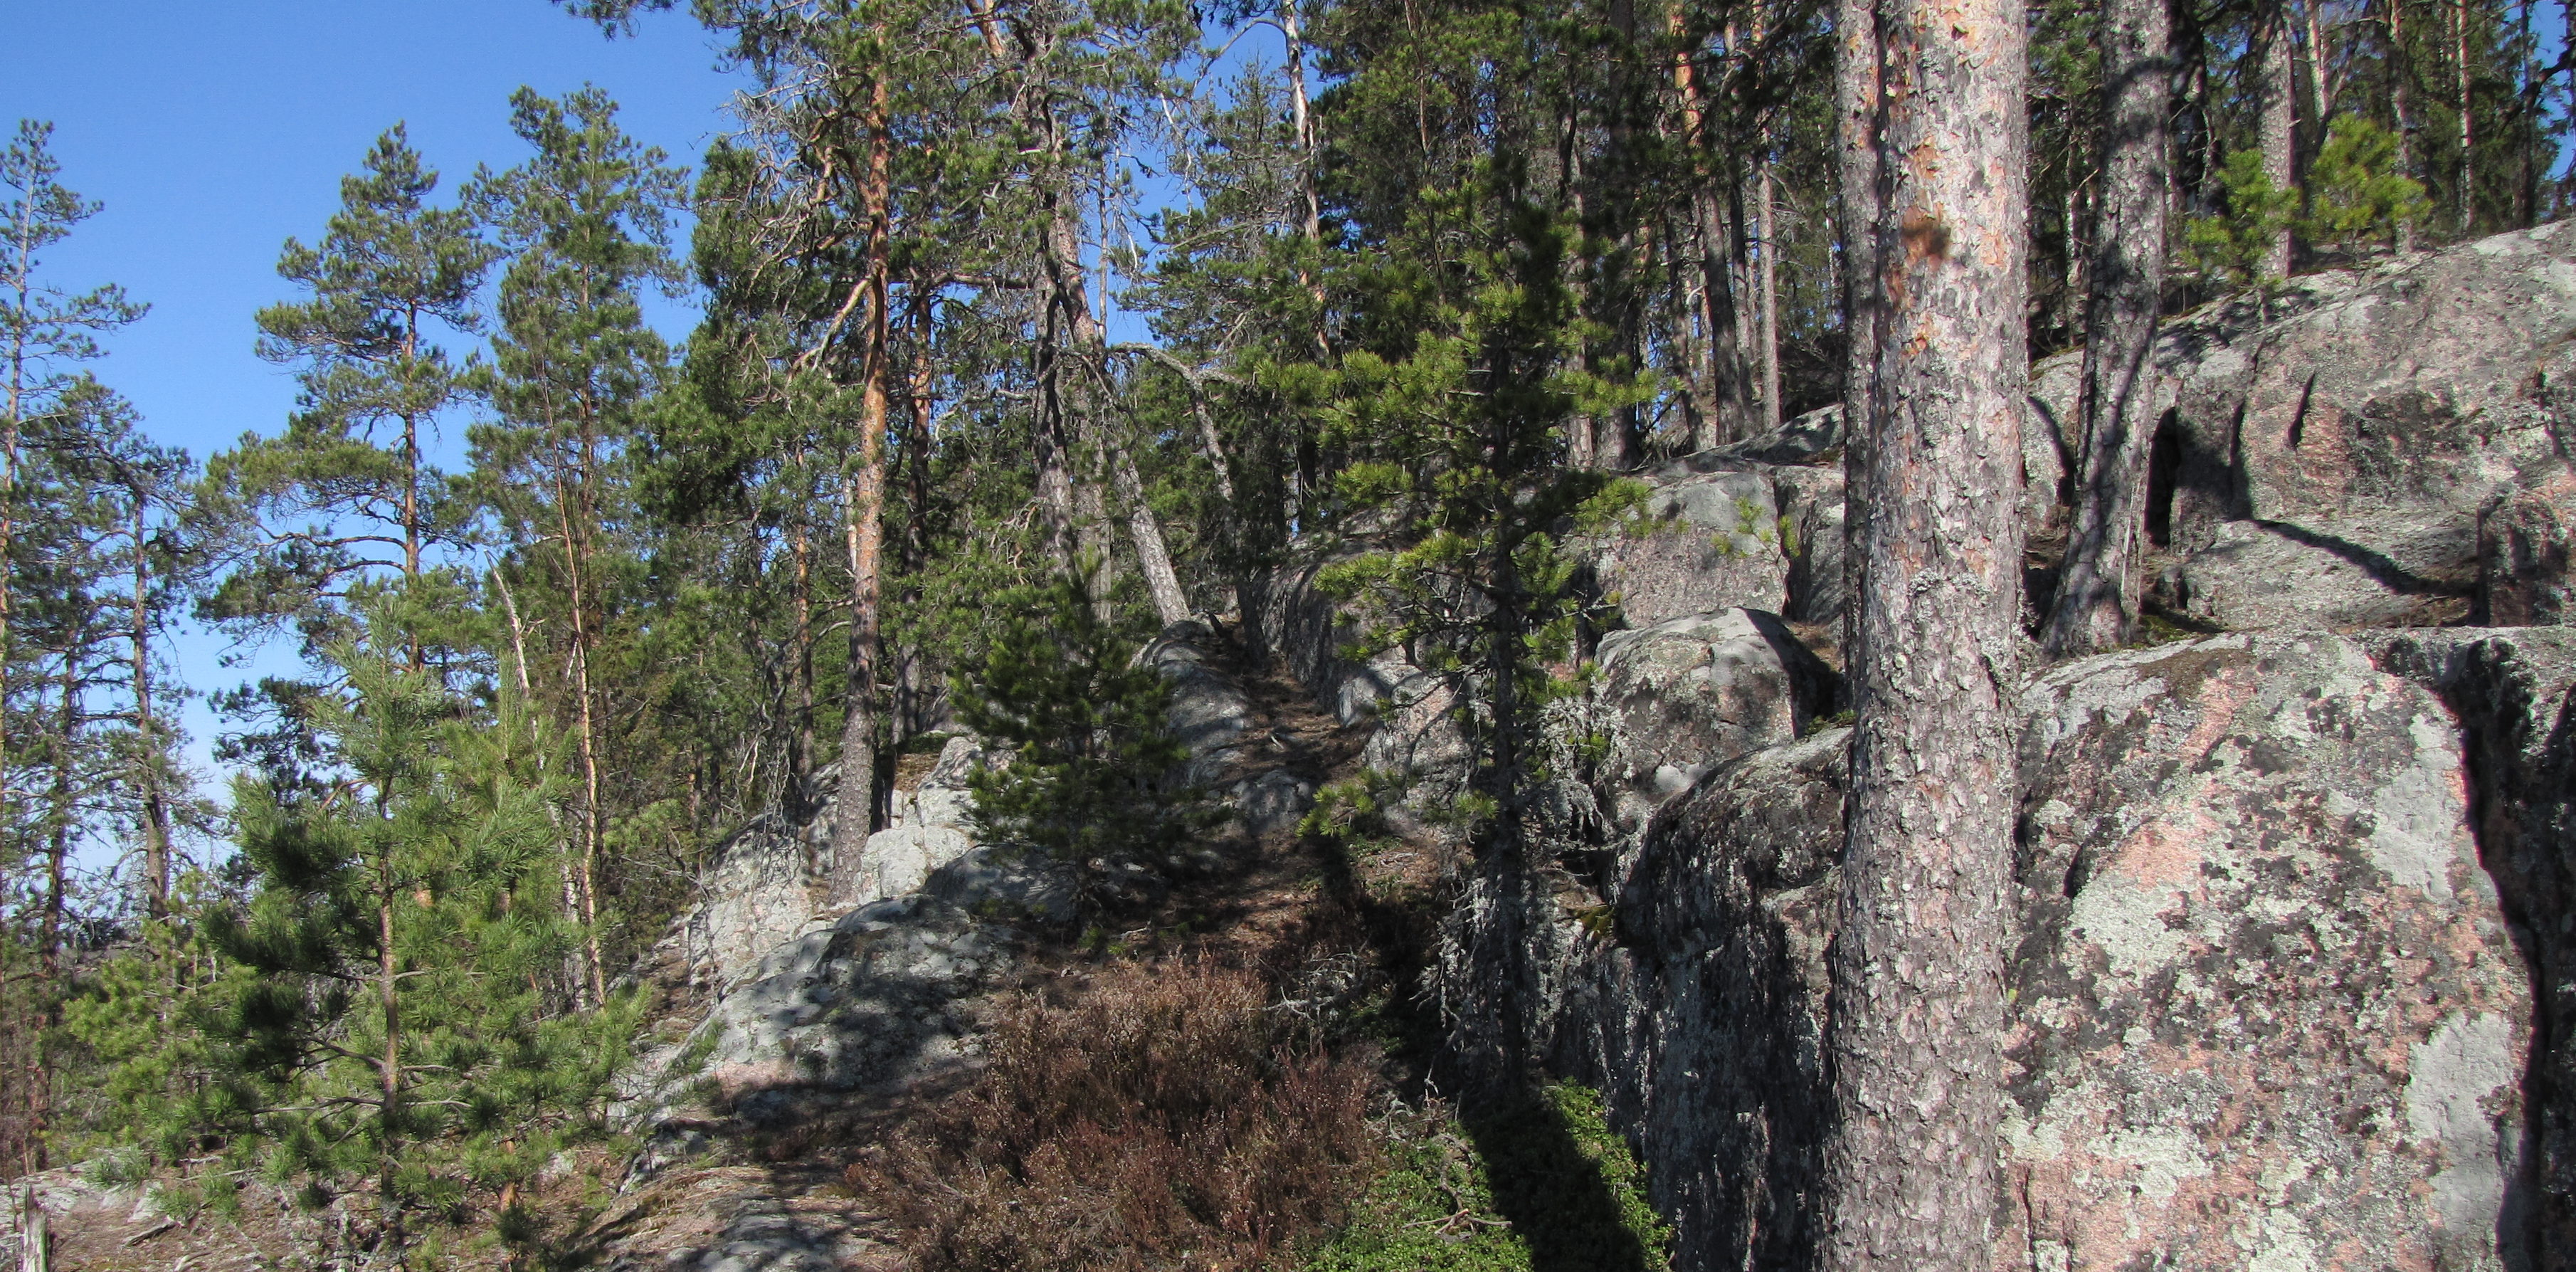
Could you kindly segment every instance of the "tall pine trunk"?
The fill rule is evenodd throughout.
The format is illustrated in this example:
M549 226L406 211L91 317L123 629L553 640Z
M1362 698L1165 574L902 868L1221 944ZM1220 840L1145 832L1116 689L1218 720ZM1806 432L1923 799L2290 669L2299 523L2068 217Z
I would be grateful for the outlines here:
M2064 566L2043 643L2052 655L2076 655L2114 648L2128 640L2137 618L2141 588L2145 481L2154 428L2154 375L2151 360L2163 287L2169 179L2170 64L2167 0L2106 0L2100 28L2104 70L2103 109L2099 147L2101 190L2082 374L2076 504Z
M1842 398L1845 445L1845 514L1843 526L1843 623L1836 642L1848 658L1856 643L1865 558L1860 536L1868 510L1868 442L1876 373L1875 344L1880 299L1875 244L1881 199L1877 137L1879 51L1874 0L1838 0L1835 19L1838 213L1843 265L1839 271L1847 350Z
M169 912L172 865L170 825L161 765L159 723L154 711L150 653L149 569L147 549L146 488L139 480L131 488L131 597L129 635L130 676L134 707L136 756L133 780L140 810L139 822L144 842L145 908L149 917L160 918Z
M577 511L558 468L555 484L556 507L565 560L572 642L570 656L578 754L581 762L584 798L582 846L577 865L585 943L584 1007L606 1001L603 956L598 940L600 849L605 830L601 752L595 713L590 657L596 633L590 620L582 526L589 524L587 507Z
M1886 288L1873 343L1860 352L1874 363L1859 639L1851 659L1856 698L1843 880L1843 925L1831 956L1834 1137L1825 1151L1824 1266L1831 1272L1986 1272L1993 1264L2014 777L2009 701L2015 667L2022 550L2020 440L2026 389L2026 39L2022 6L2005 0L1883 0L1878 13L1883 90L1878 101L1881 203L1873 275Z
M2292 31L2287 7L2289 0L2262 0L2255 38L2258 108L2258 140L2265 174L2277 189L2289 190L2296 184L2295 155L2295 84ZM2291 232L2285 225L2267 245L2261 268L2265 276L2287 278L2293 264Z
M2418 169L2421 124L2415 113L2411 85L2412 67L2406 41L2403 0L2381 0L2390 110L2397 127L2396 172L2421 179ZM2397 227L2397 251L2408 254L2414 250L2414 225L2401 219Z
M889 419L891 187L886 85L881 75L874 80L866 123L868 158L861 194L869 227L865 275L868 310L864 361L859 468L846 495L848 564L851 575L851 627L846 709L839 770L838 807L833 833L831 878L838 880L857 867L876 818L877 668L880 638L880 573L887 431Z
M1667 34L1673 45L1672 75L1681 113L1683 148L1691 157L1692 188L1689 203L1703 324L1701 390L1709 396L1701 416L1700 436L1691 439L1696 450L1738 439L1748 431L1753 414L1750 378L1745 374L1738 306L1729 258L1730 239L1717 178L1706 160L1713 147L1711 115L1714 109L1693 63L1688 34L1678 7L1667 12Z

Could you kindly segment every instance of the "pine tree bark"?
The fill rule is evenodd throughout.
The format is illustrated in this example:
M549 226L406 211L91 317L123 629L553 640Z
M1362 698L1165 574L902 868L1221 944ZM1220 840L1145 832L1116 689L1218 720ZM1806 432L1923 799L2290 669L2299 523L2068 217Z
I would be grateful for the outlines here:
M1883 0L1878 13L1882 75L1878 111L1881 204L1874 277L1885 291L1876 329L1859 640L1851 660L1857 693L1840 931L1831 959L1834 1134L1826 1149L1823 1264L1831 1272L1985 1272L1993 1266L2015 757L2008 704L2015 667L2022 549L2020 439L2026 390L2026 39L2022 6L2005 0Z
M867 165L861 193L868 234L864 281L867 307L858 470L844 494L848 510L846 535L851 581L851 626L846 709L840 757L837 812L832 830L831 878L838 880L858 864L876 820L877 667L880 641L880 590L887 433L889 420L891 196L887 87L881 75L873 80L866 121Z
M1693 449L1704 449L1737 439L1748 431L1753 415L1750 378L1745 373L1742 336L1729 256L1730 234L1716 177L1701 160L1714 145L1709 134L1712 107L1693 62L1686 29L1678 7L1667 11L1667 33L1673 44L1672 75L1681 113L1683 146L1693 157L1694 188L1689 200L1703 321L1701 387L1709 399L1701 416L1701 435L1692 440Z
M2420 122L2413 108L2411 85L2412 67L2406 40L2402 0L2381 0L2384 33L2387 44L2385 55L2391 114L2397 125L2396 172L2421 179L2418 169ZM2396 248L2402 255L2414 251L2414 228L2411 222L2399 221Z
M2170 193L2170 60L2167 0L2105 0L2100 27L2104 72L2102 124L2099 142L2100 195L2082 371L2076 506L2058 591L2042 643L2053 657L2112 649L2129 640L2140 609L2145 480L2154 427L2152 354L2165 275L2166 219Z
M2258 139L2265 173L2276 189L2289 190L2296 185L2295 154L2295 80L2291 29L2286 0L2265 0L2258 14L2256 36L2258 112ZM2285 226L2268 245L2261 268L2266 277L2287 278L2292 266L2292 234Z
M2457 229L2463 237L2475 233L2475 176L2472 84L2468 52L2468 33L2469 17L2467 0L2454 0L2450 8L2458 145L2460 154L2458 183L2455 192Z
M1836 11L1836 154L1843 318L1847 347L1842 398L1845 445L1845 503L1843 558L1845 607L1837 643L1847 657L1856 645L1865 560L1861 536L1869 504L1868 440L1876 374L1875 336L1879 303L1876 238L1881 202L1877 132L1880 67L1874 0L1838 0Z
M163 780L158 720L154 712L150 651L149 567L146 516L146 487L139 481L131 485L131 591L129 631L129 672L134 708L136 754L134 780L140 806L144 851L146 915L155 919L168 915L172 869L170 823Z

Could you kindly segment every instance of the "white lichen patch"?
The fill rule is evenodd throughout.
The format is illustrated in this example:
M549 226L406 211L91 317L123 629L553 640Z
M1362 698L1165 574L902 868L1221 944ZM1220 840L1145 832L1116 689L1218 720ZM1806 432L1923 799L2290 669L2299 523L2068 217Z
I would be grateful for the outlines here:
M2495 1013L2461 1014L2446 1019L2426 1041L2410 1048L2409 1075L2404 1097L2411 1137L2436 1149L2440 1163L2433 1181L2433 1203L2442 1227L2455 1233L2493 1227L2504 1198L2504 1142L2489 1105L2514 1078L2519 1066L2517 1029L2508 1017Z

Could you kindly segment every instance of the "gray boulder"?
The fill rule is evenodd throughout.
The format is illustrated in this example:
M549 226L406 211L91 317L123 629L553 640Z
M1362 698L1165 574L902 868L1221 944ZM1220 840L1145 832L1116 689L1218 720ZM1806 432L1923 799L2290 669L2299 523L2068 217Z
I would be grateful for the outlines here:
M2167 325L2156 351L2167 463L2150 523L2178 555L2189 557L2222 542L2222 526L2249 521L2310 541L2422 590L2401 594L2446 597L2463 612L2483 599L2491 621L2545 621L2551 602L2519 599L2536 592L2564 596L2570 458L2576 451L2576 351L2563 338L2576 319L2576 222L2562 222L2387 262L2367 270L2302 277L2282 297L2221 301ZM2051 419L2074 418L2073 352L2034 367L2034 387ZM2352 592L2340 586L2321 594L2329 611L2289 615L2279 626L2336 627L2334 608L2350 613ZM2402 612L2386 622L2418 621Z
M818 827L829 826L826 820L801 828L772 813L759 818L719 847L700 877L697 902L682 919L679 934L696 981L729 984L751 971L774 948L808 930L822 897L817 881Z
M2437 625L2466 617L2474 579L2458 573L2428 578L2362 544L2368 537L2414 549L2405 555L2421 563L2455 559L2441 544L2453 538L2442 525L2424 527L2429 543L2387 532L2322 520L2312 525L2249 521L2222 522L2211 529L2209 543L2168 567L2152 590L2152 598L2172 611L2223 630L2334 630Z
M2457 718L2466 747L2465 766L2483 859L2498 883L2507 914L2527 944L2541 1008L2527 1088L2535 1100L2531 1127L2539 1195L2534 1216L2545 1267L2562 1266L2576 1255L2576 1098L2576 947L2576 629L2549 627L2387 632L2360 639L2381 668L2435 693Z
M643 1076L649 1104L663 1106L689 1098L692 1085L705 1081L719 1098L737 1103L749 1094L798 1088L853 1089L895 1081L954 1058L970 1027L955 1007L1009 964L1009 949L995 931L958 906L935 896L917 893L864 905L823 928L774 948L743 981L730 987L700 1024L678 1046L648 1060Z
M1610 757L1602 774L1604 803L1618 831L1640 830L1656 806L1689 787L1709 770L1752 751L1790 740L1809 723L1814 706L1830 697L1832 673L1797 641L1777 616L1745 609L1730 609L1603 636L1597 649L1601 677L1592 691L1598 709L1591 724L1608 735Z
M1739 470L1670 474L1653 485L1645 506L1647 525L1642 533L1606 535L1593 543L1594 573L1602 594L1616 596L1629 626L1645 627L1687 615L1740 606L1778 612L1786 603L1788 563L1782 548L1782 524L1773 479L1756 465Z
M1168 717L1175 736L1191 753L1180 780L1193 785L1210 785L1242 761L1257 722L1248 696L1234 678L1215 663L1213 631L1201 623L1187 622L1174 624L1137 653L1137 663L1159 670L1174 688Z
M2520 1081L2535 1025L2527 970L2477 847L2458 730L2433 694L2375 667L2363 648L2342 638L2229 636L2084 660L2049 671L2022 697L2020 943L2006 968L2016 1013L2007 1042L2006 1190L1998 1246L2035 1266L2075 1269L2378 1266L2479 1269L2525 1266L2529 1185ZM1657 1200L1680 1228L1677 1266L1800 1266L1809 1259L1829 1100L1820 1048L1829 1023L1825 954L1838 925L1844 730L1746 755L1658 815L1625 874L1614 945L1599 950L1559 1037L1562 1061L1605 1081L1617 1119L1642 1143Z

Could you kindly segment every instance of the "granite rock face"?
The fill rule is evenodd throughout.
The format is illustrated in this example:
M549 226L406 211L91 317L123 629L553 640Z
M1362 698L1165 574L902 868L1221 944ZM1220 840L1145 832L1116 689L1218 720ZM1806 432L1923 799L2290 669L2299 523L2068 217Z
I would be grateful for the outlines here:
M2022 698L2020 941L2005 970L2017 1013L2008 1048L2007 1196L1998 1266L2059 1269L2303 1267L2525 1267L2537 1213L2520 1080L2535 1039L2529 975L2472 834L2471 787L2451 713L2430 692L2377 668L2359 644L2322 636L2218 638L2068 663L2037 679ZM1658 1202L1680 1227L1679 1266L1797 1266L1812 1250L1811 1199L1829 1104L1820 1049L1828 1021L1824 954L1836 929L1846 734L1839 730L1749 755L1710 774L1655 820L1624 872L1615 944L1597 950L1558 1037L1559 1062L1598 1077L1648 1160Z
M2220 544L2231 523L2250 523L2344 558L2397 598L2380 624L2423 621L2422 603L2438 597L2451 603L2439 621L2536 622L2564 612L2572 458L2576 458L2576 348L2565 339L2576 322L2576 223L2561 222L2386 263L2366 271L2308 276L2271 301L2226 300L2168 324L2157 345L2158 405L2165 412L2150 529L2186 560ZM2033 367L2041 419L2073 420L2076 352ZM2249 614L2248 624L2332 629L2351 608L2350 588L2321 590L2319 612ZM2295 592L2275 604L2296 611Z
M1787 602L1788 560L1782 549L1783 525L1773 480L1758 464L1743 469L1669 474L1653 483L1645 505L1648 528L1642 533L1609 535L1593 545L1595 580L1603 595L1615 595L1630 627L1646 627L1688 615L1737 606L1779 612Z
M781 815L763 815L722 845L701 878L698 902L682 920L680 936L698 980L719 985L731 983L749 972L773 948L807 930L820 902L817 855L827 841L829 821L820 819L799 827Z
M1174 688L1168 717L1175 736L1191 753L1180 779L1184 784L1209 785L1244 760L1246 745L1251 742L1255 721L1250 700L1241 687L1216 664L1212 632L1200 623L1177 623L1137 653L1137 662L1160 671Z
M784 1105L803 1089L851 1090L905 1079L958 1056L960 1043L972 1030L957 1006L1011 963L1008 941L967 910L927 893L917 893L870 903L772 950L754 970L718 997L703 1020L677 1044L644 1058L629 1091L647 1126L658 1125L664 1113L694 1102L702 1089L756 1122L765 1102Z
M2151 591L2157 602L2196 621L2227 630L2338 630L2434 625L2466 615L2474 580L2456 572L2438 579L2421 576L2361 545L2354 528L2323 519L2311 527L2285 522L2229 521L2210 528L2210 543L2170 566ZM2417 560L2445 560L2469 550L2465 545L2435 543L2408 555ZM2430 530L2436 541L2452 537L2437 525Z
M1610 743L1604 804L1619 831L1640 830L1653 809L1713 768L1750 751L1793 739L1812 717L1816 704L1829 698L1831 674L1773 615L1745 609L1730 609L1603 636L1597 649L1601 677L1593 692Z
M2539 1197L2538 1235L2548 1268L2576 1260L2576 970L2576 629L2551 627L2387 632L2363 638L2379 666L2434 693L2449 707L2461 726L2481 850L2532 962L2539 1028L2528 1078Z

